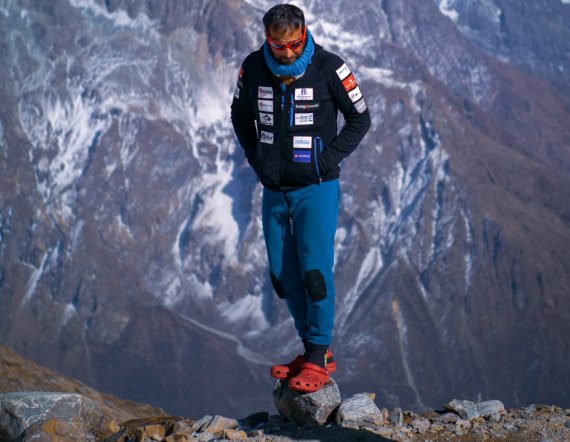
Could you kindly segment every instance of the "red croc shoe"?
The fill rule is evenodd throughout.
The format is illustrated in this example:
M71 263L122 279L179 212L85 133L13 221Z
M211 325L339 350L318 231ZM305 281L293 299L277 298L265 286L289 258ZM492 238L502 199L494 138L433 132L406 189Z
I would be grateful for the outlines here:
M291 390L303 393L311 393L320 390L330 379L329 371L315 364L308 362L306 362L301 365L301 369L296 377L292 377L289 381L288 388Z
M305 362L305 360L302 355L298 355L294 360L287 364L281 365L275 365L271 367L270 372L271 376L278 379L285 379L291 376L296 374L300 369L301 365Z
M271 376L278 379L286 379L297 374L300 370L302 365L305 361L302 355L298 355L294 360L287 364L279 365L275 365L271 367L270 372ZM326 354L325 365L328 372L332 374L336 369L336 363L333 356L332 350L328 349Z

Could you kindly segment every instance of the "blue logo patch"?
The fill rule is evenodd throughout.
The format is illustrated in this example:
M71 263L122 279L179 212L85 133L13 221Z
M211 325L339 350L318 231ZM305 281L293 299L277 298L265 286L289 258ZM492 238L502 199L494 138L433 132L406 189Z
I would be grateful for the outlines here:
M311 163L311 153L310 151L302 150L293 150L293 162Z

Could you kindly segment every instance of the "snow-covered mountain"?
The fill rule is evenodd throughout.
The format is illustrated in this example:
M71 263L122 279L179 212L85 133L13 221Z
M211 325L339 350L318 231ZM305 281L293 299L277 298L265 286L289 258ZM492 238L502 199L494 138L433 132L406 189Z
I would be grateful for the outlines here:
M275 2L260 0L177 1L89 0L20 1L0 0L0 100L0 339L27 356L106 391L189 415L207 412L234 414L270 408L269 365L300 352L289 313L270 287L260 221L261 189L231 131L229 108L241 60L262 43L261 15ZM570 93L568 86L570 4L552 0L522 5L514 0L474 2L463 0L338 1L299 0L317 42L342 56L354 71L371 110L373 126L360 148L343 163L341 212L336 242L337 309L334 348L339 367L335 377L344 393L375 390L385 406L434 407L453 396L476 400L499 396L509 407L535 402L568 404L570 253Z

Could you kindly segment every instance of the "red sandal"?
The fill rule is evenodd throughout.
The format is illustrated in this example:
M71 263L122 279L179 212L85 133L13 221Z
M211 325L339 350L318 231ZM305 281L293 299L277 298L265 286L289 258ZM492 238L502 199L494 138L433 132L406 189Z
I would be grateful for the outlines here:
M301 365L301 369L297 376L293 377L289 380L288 388L291 390L303 393L311 393L320 390L330 379L329 371L315 364L308 362L306 362Z
M275 365L271 367L270 372L271 376L278 379L286 379L292 376L297 375L301 368L301 366L305 361L302 355L298 355L294 360L287 364L279 365ZM336 363L333 356L332 350L328 349L326 355L326 359L325 366L328 372L332 374L336 369Z

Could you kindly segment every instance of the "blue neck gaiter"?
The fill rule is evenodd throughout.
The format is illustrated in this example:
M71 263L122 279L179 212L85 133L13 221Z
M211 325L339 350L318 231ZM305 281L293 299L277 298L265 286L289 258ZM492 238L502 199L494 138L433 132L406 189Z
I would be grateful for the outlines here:
M280 64L273 56L270 51L267 40L264 42L263 49L264 57L267 64L272 73L277 76L288 76L297 77L303 74L311 62L311 59L314 53L314 43L308 27L306 31L307 35L307 42L304 50L301 56L296 61L289 65Z

